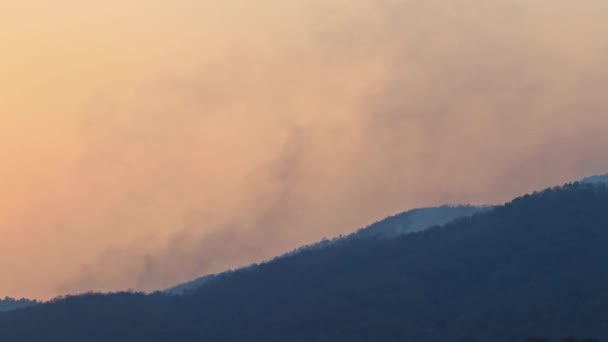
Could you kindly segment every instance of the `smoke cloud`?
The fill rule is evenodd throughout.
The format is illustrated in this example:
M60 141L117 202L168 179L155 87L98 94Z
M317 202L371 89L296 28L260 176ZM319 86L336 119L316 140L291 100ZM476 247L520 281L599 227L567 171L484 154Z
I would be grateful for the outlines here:
M0 280L0 294L48 298L60 294L90 290L159 289L205 274L261 261L304 244L349 232L385 216L414 207L452 203L493 204L526 192L607 171L608 160L602 157L608 141L603 129L608 124L607 101L608 7L605 1L443 0L269 1L250 2L234 0L219 4L206 1L144 6L136 12L146 14L139 18L128 8L135 3L109 1L100 12L89 12L95 5L77 4L67 17L35 18L37 25L56 20L81 28L82 36L67 30L22 42L4 37L19 52L10 66L41 71L10 80L17 88L1 104L8 109L0 114L7 154L0 158L9 171L0 171L7 193L0 200L8 208L0 219L0 231L7 237L0 242L0 266L11 276ZM45 62L24 58L37 49L48 52ZM94 13L104 13L115 20L111 26ZM54 50L34 43L57 44ZM37 103L20 100L23 93Z

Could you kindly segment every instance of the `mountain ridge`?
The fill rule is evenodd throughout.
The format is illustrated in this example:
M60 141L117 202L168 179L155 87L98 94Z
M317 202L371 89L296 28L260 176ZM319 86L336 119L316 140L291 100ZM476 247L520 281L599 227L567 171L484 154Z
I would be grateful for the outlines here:
M300 247L292 251L276 257L280 258L309 249L324 248L331 244L345 239L379 237L384 238L394 238L404 234L412 233L436 226L445 224L451 221L493 209L496 205L445 204L440 206L415 208L390 216L369 225L345 236L340 236L339 238L325 239L318 242ZM165 292L178 295L191 291L215 278L219 274L209 274L174 286L164 290ZM581 179L579 183L599 184L603 183L608 184L608 174L598 174Z

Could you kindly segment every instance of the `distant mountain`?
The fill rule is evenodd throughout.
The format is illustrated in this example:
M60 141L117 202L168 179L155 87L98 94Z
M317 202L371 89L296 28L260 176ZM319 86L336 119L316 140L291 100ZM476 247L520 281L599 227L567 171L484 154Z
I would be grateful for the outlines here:
M336 342L381 341L445 341L468 340L508 342L522 341L529 336L545 336L553 340L572 335L608 338L608 271L608 186L576 183L517 198L509 204L453 221L445 225L389 239L379 238L348 239L322 248L306 250L253 267L219 275L185 296L173 296L161 293L147 295L134 293L93 294L63 299L6 314L0 314L0 341L120 342L135 341L244 341Z
M0 312L6 312L10 311L24 308L38 304L38 303L39 302L26 299L15 299L8 297L3 298L5 299L0 299Z
M165 290L164 292L168 294L177 295L181 295L186 294L203 285L211 280L212 280L216 277L215 273L210 275L203 276L193 280L173 287Z
M608 174L604 174L606 175L599 175L588 177L582 180L581 182L586 183L591 183L596 184L601 183L608 184Z
M360 238L374 237L387 238L394 238L401 235L421 231L431 227L445 224L456 219L461 218L492 209L492 206L475 206L465 205L453 206L445 205L439 207L423 208L411 210L385 219L360 230L349 237Z
M336 242L343 242L350 239L371 238L395 238L401 235L420 231L431 227L445 224L456 219L470 216L474 214L492 209L494 207L488 206L482 206L460 205L455 206L446 205L438 207L422 208L415 209L392 216L361 229L356 232L340 238L329 240L324 240L311 245L304 246L294 251L279 257L286 257L307 250L312 250L321 248L325 248ZM207 275L165 290L165 292L172 294L179 295L189 292L209 282L209 280L214 279L217 275Z

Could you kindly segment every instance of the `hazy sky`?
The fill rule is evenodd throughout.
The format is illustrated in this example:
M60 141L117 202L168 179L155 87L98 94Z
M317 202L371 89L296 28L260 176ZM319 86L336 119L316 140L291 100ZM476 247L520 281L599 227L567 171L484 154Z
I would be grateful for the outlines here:
M604 0L223 0L55 0L0 1L0 295L44 298L85 290L158 289L201 275L262 260L306 243L352 231L371 222L409 208L446 203L500 203L524 192L608 171L608 119L608 3Z

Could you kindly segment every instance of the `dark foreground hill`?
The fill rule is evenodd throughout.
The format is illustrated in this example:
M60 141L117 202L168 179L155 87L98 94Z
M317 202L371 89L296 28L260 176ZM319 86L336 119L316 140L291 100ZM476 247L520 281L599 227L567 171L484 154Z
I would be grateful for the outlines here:
M462 337L475 337L480 341L522 341L526 336L540 335L556 339L570 335L608 337L608 186L577 183L519 198L504 206L438 227L392 239L353 239L321 249L308 250L258 266L217 276L191 294L184 296L130 294L90 295L69 298L7 314L0 314L0 341L90 341L333 341L454 341Z

